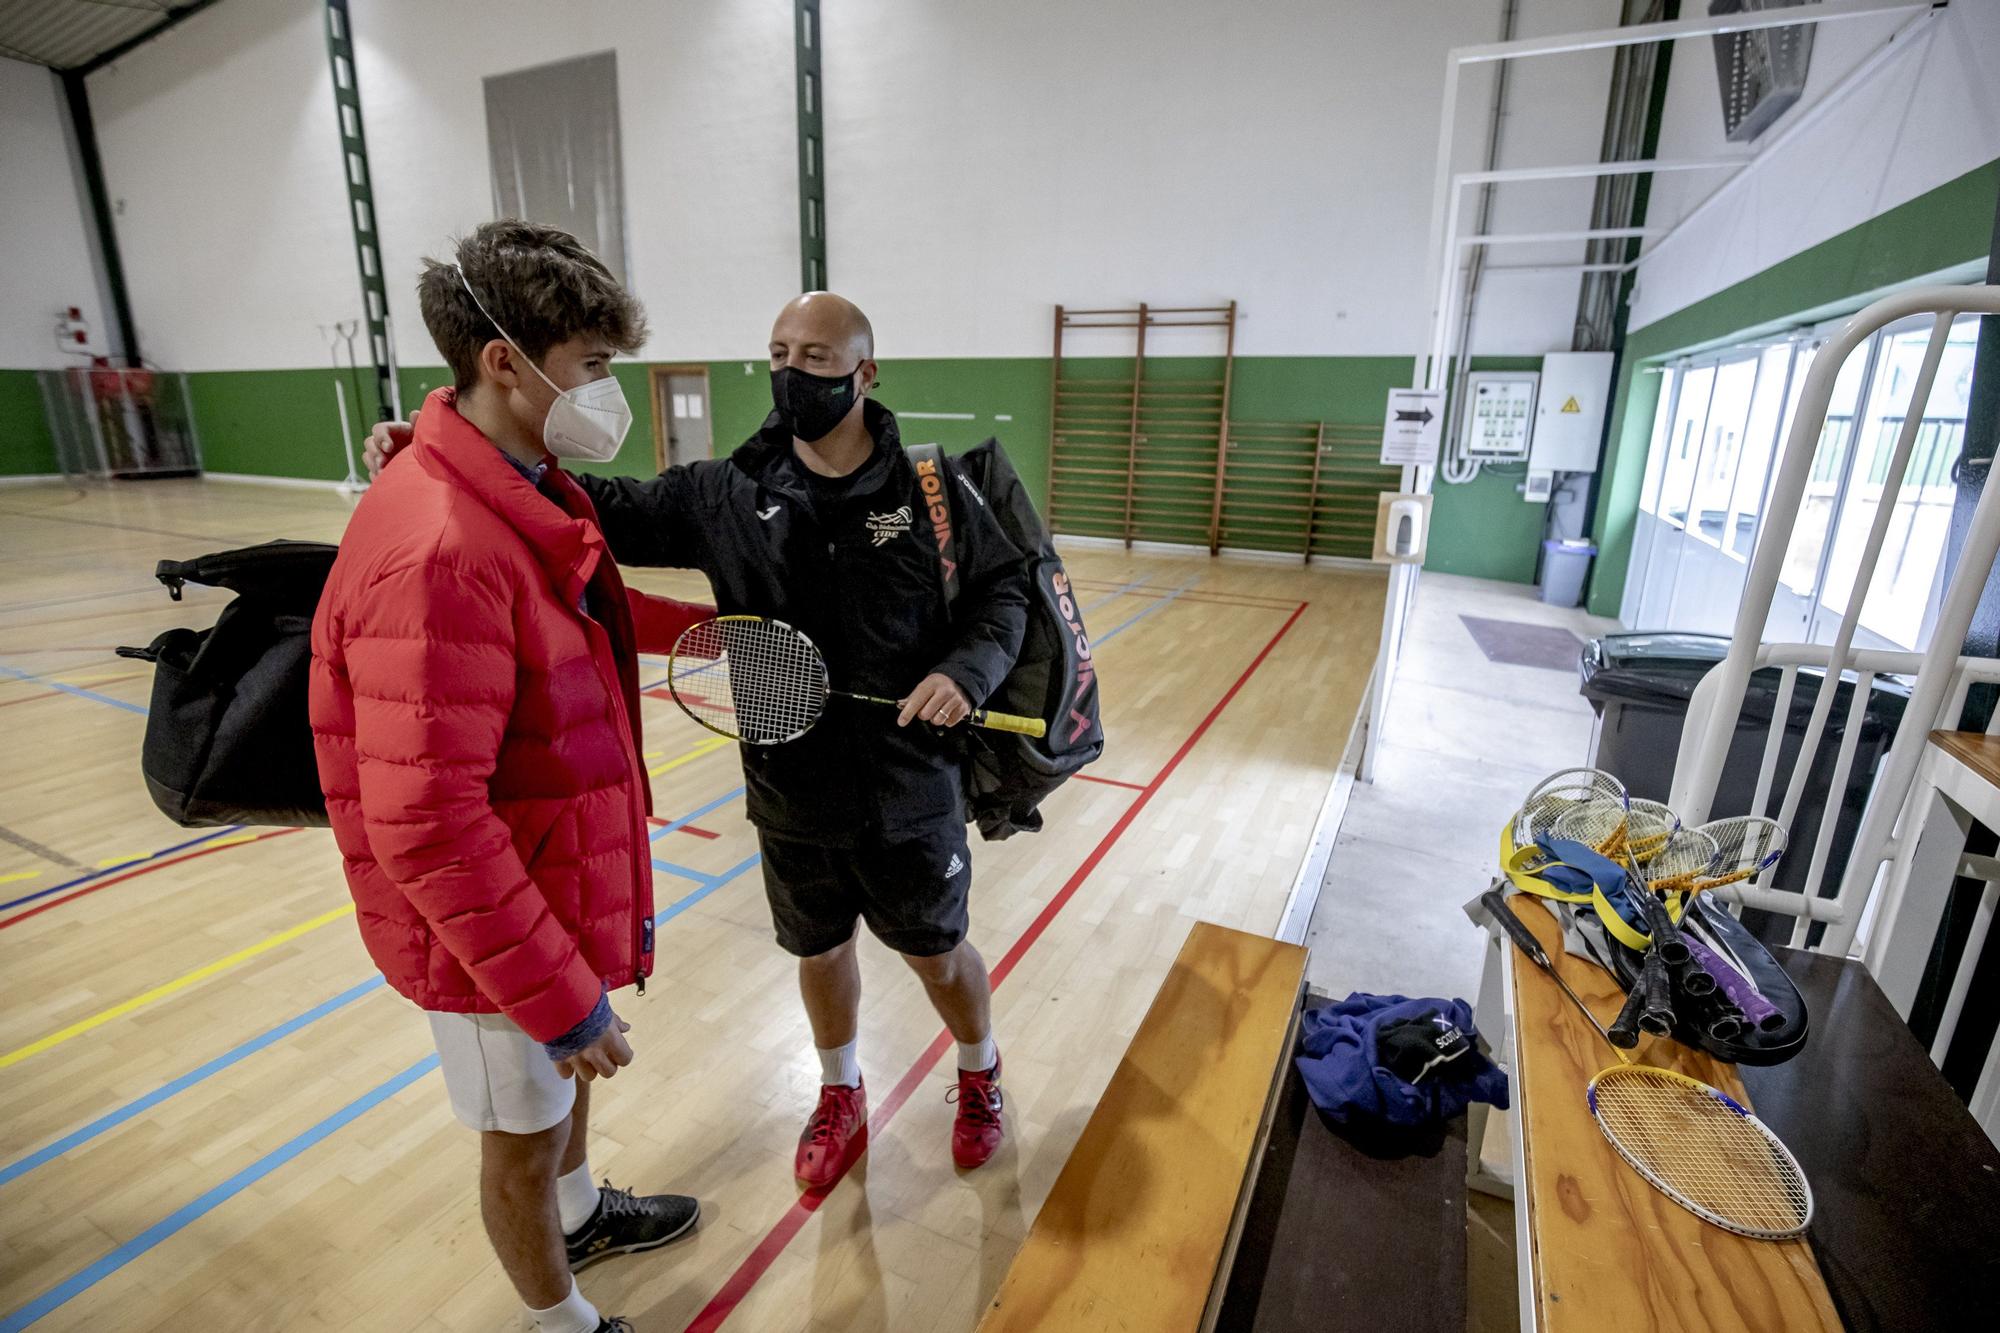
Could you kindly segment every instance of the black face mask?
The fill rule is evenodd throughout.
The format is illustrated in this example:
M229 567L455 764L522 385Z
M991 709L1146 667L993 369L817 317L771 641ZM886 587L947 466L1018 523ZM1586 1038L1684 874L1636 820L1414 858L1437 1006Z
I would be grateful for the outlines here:
M771 373L774 405L780 421L797 439L810 442L822 439L836 428L856 403L855 374L832 377L819 376L798 368L787 366Z

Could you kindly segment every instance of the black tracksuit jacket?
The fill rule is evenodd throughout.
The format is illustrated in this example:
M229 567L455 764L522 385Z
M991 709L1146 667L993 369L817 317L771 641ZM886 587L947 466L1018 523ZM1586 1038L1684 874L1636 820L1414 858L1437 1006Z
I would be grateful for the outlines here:
M809 635L826 659L832 688L901 699L932 671L950 676L977 707L998 687L1020 651L1027 611L1025 561L985 505L949 462L960 579L956 604L947 612L936 538L892 412L867 399L863 409L876 451L840 492L815 488L775 415L729 458L676 466L649 480L576 476L594 503L612 556L625 565L697 568L709 577L720 614L756 614L783 620ZM955 736L916 722L900 729L888 708L835 698L817 725L798 740L770 746L741 745L750 820L770 832L844 846L904 836L946 820L962 821L962 745Z

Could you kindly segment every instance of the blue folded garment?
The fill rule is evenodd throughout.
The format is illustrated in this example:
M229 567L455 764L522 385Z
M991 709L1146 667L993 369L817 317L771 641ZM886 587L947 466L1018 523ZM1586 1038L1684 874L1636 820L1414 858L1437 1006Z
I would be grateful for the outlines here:
M1339 1124L1359 1119L1411 1127L1437 1124L1461 1114L1474 1100L1508 1107L1507 1076L1478 1049L1470 1008L1462 999L1416 998L1355 992L1341 1002L1305 1012L1302 1019L1301 1049L1297 1064L1313 1102ZM1413 1020L1434 1022L1442 1034L1447 1024L1463 1034L1464 1047L1457 1055L1433 1064L1409 1082L1384 1065L1377 1039L1382 1029Z

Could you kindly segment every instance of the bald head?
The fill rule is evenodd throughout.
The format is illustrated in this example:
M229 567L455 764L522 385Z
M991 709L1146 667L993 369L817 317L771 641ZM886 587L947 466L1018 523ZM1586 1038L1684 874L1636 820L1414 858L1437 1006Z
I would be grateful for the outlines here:
M780 311L771 332L770 351L773 370L790 364L818 375L850 374L862 362L874 359L873 329L865 314L852 301L831 292L810 292L792 300Z

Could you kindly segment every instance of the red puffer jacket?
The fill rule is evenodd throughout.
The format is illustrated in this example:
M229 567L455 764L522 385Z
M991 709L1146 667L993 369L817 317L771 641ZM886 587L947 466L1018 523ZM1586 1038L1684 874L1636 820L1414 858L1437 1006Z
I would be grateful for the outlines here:
M646 824L651 796L641 758L635 650L668 645L681 627L712 611L628 593L603 543L592 504L569 476L552 467L540 494L457 409L451 389L429 395L412 443L355 508L313 623L310 712L322 785L367 949L392 986L428 1011L505 1013L534 1039L552 1042L590 1016L604 989L644 980L652 965L652 888ZM586 587L605 624L578 611Z

